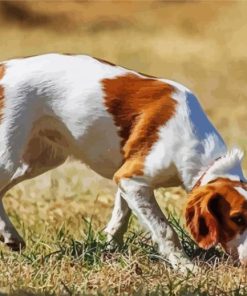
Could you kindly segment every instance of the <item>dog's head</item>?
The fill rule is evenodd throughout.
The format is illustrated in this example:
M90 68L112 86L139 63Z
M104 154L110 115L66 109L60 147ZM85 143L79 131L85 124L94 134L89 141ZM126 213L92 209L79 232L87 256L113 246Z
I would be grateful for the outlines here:
M232 181L228 179L219 178L206 185L197 188L192 191L189 197L185 212L186 224L190 231L194 239L200 247L207 249L218 244L222 246L225 251L235 257L239 258L242 264L247 264L247 184L239 181Z

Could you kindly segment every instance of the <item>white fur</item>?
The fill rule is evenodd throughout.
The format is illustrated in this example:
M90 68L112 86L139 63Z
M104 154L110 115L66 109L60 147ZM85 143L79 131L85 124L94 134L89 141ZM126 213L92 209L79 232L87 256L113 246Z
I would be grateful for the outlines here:
M227 153L212 164L203 178L202 177L201 184L202 186L215 179L219 177L226 177L232 180L239 181L241 180L245 182L245 178L242 171L241 167L241 163L243 156L243 152L236 148Z
M247 191L241 187L235 187L235 191L236 189L240 194L241 195L247 200Z
M123 162L120 145L121 141L112 116L107 110L104 104L104 91L101 81L106 78L113 78L130 73L134 73L146 79L142 74L116 66L108 65L88 56L69 56L57 54L48 54L40 56L3 62L6 70L0 84L4 89L4 100L3 119L0 126L0 198L10 188L19 182L36 176L63 163L69 155L85 163L95 171L106 178L112 178ZM182 185L189 191L199 178L206 172L203 178L203 184L218 176L226 176L232 179L242 179L243 175L240 164L242 155L238 152L227 153L226 145L203 111L196 97L185 87L175 82L159 79L159 81L173 85L175 91L172 96L177 102L177 108L175 114L169 121L159 128L159 136L158 140L151 149L145 160L143 177L134 176L120 182L112 217L106 229L110 239L115 236L120 242L126 227L131 209L146 226L152 234L154 240L158 242L160 252L167 257L177 266L177 258L182 258L181 248L175 233L168 223L156 202L153 193L153 189L162 186L173 186ZM23 242L8 219L0 202L0 232L4 237L6 241ZM47 157L33 161L26 160L36 153L33 142L39 143L39 147L45 152ZM57 144L41 134L47 130L56 131L62 137ZM222 158L216 161L218 157Z
M247 230L245 230L242 234L238 234L235 238L228 242L226 248L227 246L227 252L237 257L243 265L246 265L247 263Z
M245 180L241 168L242 152L237 148L227 153L227 148L223 140L206 116L194 95L185 88L181 87L173 95L173 99L177 100L178 105L175 116L171 119L163 126L159 129L159 139L154 145L145 162L145 174L150 177L152 186L183 185L188 190L192 189L195 184L201 177L206 172L202 179L201 184L204 185L213 179L219 177L227 177L233 180ZM177 86L176 82L173 86Z
M228 250L229 254L233 253L236 257L236 254L238 258L243 265L247 265L247 231L246 229L243 233L239 234L226 244L227 252ZM247 191L241 187L235 187L234 189L243 197L247 200ZM242 158L243 155L242 156L240 153L239 158Z
M128 226L128 222L131 212L129 207L124 198L122 197L120 188L118 190L115 199L115 204L112 212L112 216L105 230L107 234L107 238L110 243L114 245L115 242L121 245L123 241L123 236L126 231Z

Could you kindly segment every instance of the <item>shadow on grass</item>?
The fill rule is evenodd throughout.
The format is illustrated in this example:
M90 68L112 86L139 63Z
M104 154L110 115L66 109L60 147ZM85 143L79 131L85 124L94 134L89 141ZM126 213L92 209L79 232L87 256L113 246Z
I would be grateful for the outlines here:
M198 259L201 261L207 262L210 266L210 264L214 265L216 261L228 261L230 260L229 256L225 254L222 250L217 247L214 247L207 250L201 248L194 242L186 231L181 225L180 220L176 218L176 216L170 212L168 212L168 218L173 227L177 233L180 239L181 244L185 253L191 260Z
M131 249L131 254L140 253L154 260L159 260L158 257L159 257L156 246L153 245L150 239L150 236L141 232L136 233L132 232L129 232L124 244L120 247L113 248L111 244L108 241L107 243L105 234L101 231L97 232L93 230L91 219L90 221L84 220L86 224L86 236L83 241L71 240L69 244L58 244L58 250L47 255L42 259L45 261L49 260L51 257L55 256L57 260L61 260L65 256L72 257L76 262L80 261L86 266L93 266L102 264L106 261L110 260L115 261L121 260L122 256L129 255ZM26 259L30 261L30 256ZM34 256L36 261L37 258Z
M156 261L166 261L158 254L157 247L152 242L149 235L139 232L140 233L129 232L124 244L120 247L112 248L106 240L105 234L100 231L98 232L94 231L91 220L84 220L86 225L86 236L82 242L73 239L69 244L60 244L57 251L49 254L43 259L48 261L51 256L55 256L59 261L65 256L69 256L75 258L73 259L79 261L88 266L101 264L107 260L118 260L122 256L128 255L131 250L131 254L139 253L146 256L151 260ZM219 248L213 248L206 250L199 248L182 227L179 220L169 212L169 220L178 234L185 254L192 260L199 260L205 262L209 266L215 266L217 262L230 261L228 256L224 254Z

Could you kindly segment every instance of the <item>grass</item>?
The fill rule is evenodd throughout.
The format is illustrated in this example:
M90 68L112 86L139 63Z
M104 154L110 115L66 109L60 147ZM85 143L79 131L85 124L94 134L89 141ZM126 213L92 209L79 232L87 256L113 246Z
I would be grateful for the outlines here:
M129 294L138 295L187 295L214 295L215 291L229 295L245 295L245 270L241 267L234 267L232 263L226 260L218 250L211 250L206 255L199 250L181 226L179 220L174 213L170 214L169 218L181 238L185 250L190 257L203 256L205 261L202 267L202 273L195 276L190 273L187 277L172 270L158 254L148 235L141 231L134 217L122 248L110 253L102 230L109 215L111 204L108 200L112 187L105 181L94 175L77 163L69 163L64 166L48 173L35 180L26 181L13 189L6 197L5 203L10 212L13 222L24 236L28 247L20 254L11 252L1 245L0 264L1 271L0 280L1 291L15 295L30 293L41 295L103 295ZM171 194L171 190L157 193L159 203L166 194ZM95 193L99 182L105 182L105 186L98 195ZM219 257L217 264L214 260L208 260L213 256ZM173 189L175 197L177 189ZM83 177L88 176L88 181ZM48 191L50 195L46 196Z
M18 271L9 294L16 295L29 293L37 295L94 295L103 295L107 294L112 295L120 294L127 295L131 294L136 295L214 295L218 293L229 295L245 295L247 288L239 280L231 282L231 288L225 288L224 282L222 288L217 281L207 275L211 272L214 276L215 269L220 269L223 273L232 266L223 260L222 253L215 250L211 250L203 254L204 260L207 264L203 269L205 273L195 276L191 273L186 276L173 271L158 254L148 235L136 231L129 233L122 248L114 251L109 251L108 245L102 232L93 230L93 221L84 220L84 236L79 241L69 236L64 225L56 234L55 243L52 247L45 245L41 242L29 251L14 255L11 260L1 251L1 263L5 265L11 263ZM193 257L198 256L198 249L174 217L169 217L180 235L181 240L186 250ZM32 282L36 285L26 288L28 274L32 277ZM220 259L215 264L215 255ZM217 273L217 280L221 279ZM24 282L24 289L20 290ZM144 287L148 283L150 287ZM198 284L195 286L195 279Z
M21 183L5 195L4 204L14 224L27 242L27 248L21 253L12 253L4 246L0 245L0 295L184 295L247 295L246 269L236 265L223 255L220 249L213 249L205 252L197 248L183 228L183 209L187 194L180 188L160 189L155 193L161 208L170 215L170 219L179 235L186 253L199 262L202 268L198 274L183 275L171 269L158 254L156 248L133 217L124 245L121 249L110 252L102 230L110 217L115 188L112 183L97 176L80 163L72 162L64 165L35 179ZM138 1L134 2L52 1L12 1L6 2L0 1L0 60L16 57L48 52L64 52L85 53L108 60L145 73L179 81L191 89L198 95L205 110L229 145L237 144L245 150L247 146L246 136L247 50L245 41L247 32L246 19L247 4L243 1L225 2L192 2ZM246 171L247 157L243 163Z
M2 245L0 249L0 293L6 293L12 295L127 295L214 295L243 295L247 292L245 268L236 266L218 250L211 249L206 253L198 248L186 233L178 216L178 212L171 212L164 203L164 197L171 195L175 198L179 193L178 189L162 190L156 193L159 202L164 210L168 212L168 217L179 235L185 251L190 257L200 261L202 269L198 275L189 274L186 276L175 271L158 255L156 246L152 244L148 234L142 232L135 218L132 218L130 228L125 238L125 242L121 249L110 251L103 231L104 226L109 216L112 203L111 195L114 190L113 186L88 170L79 163L72 162L33 180L26 181L12 189L5 198L5 204L16 227L25 238L28 247L20 253L12 252Z

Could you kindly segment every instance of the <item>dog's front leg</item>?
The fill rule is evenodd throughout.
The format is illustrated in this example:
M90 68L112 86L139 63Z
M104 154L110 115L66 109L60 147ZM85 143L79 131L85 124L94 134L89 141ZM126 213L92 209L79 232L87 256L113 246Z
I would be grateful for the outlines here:
M174 268L181 268L180 266L182 265L182 269L193 269L193 265L183 254L181 246L177 235L171 226L158 205L155 198L152 188L144 181L140 179L136 178L130 179L122 179L119 184L119 187L122 195L140 222L151 232L152 238L158 245L160 254L165 257Z
M129 218L131 214L131 211L126 201L121 195L121 191L118 189L115 199L114 207L112 212L112 216L105 230L105 231L107 235L107 239L111 247L115 249L116 246L121 246L123 243L123 236L127 229L128 225Z

